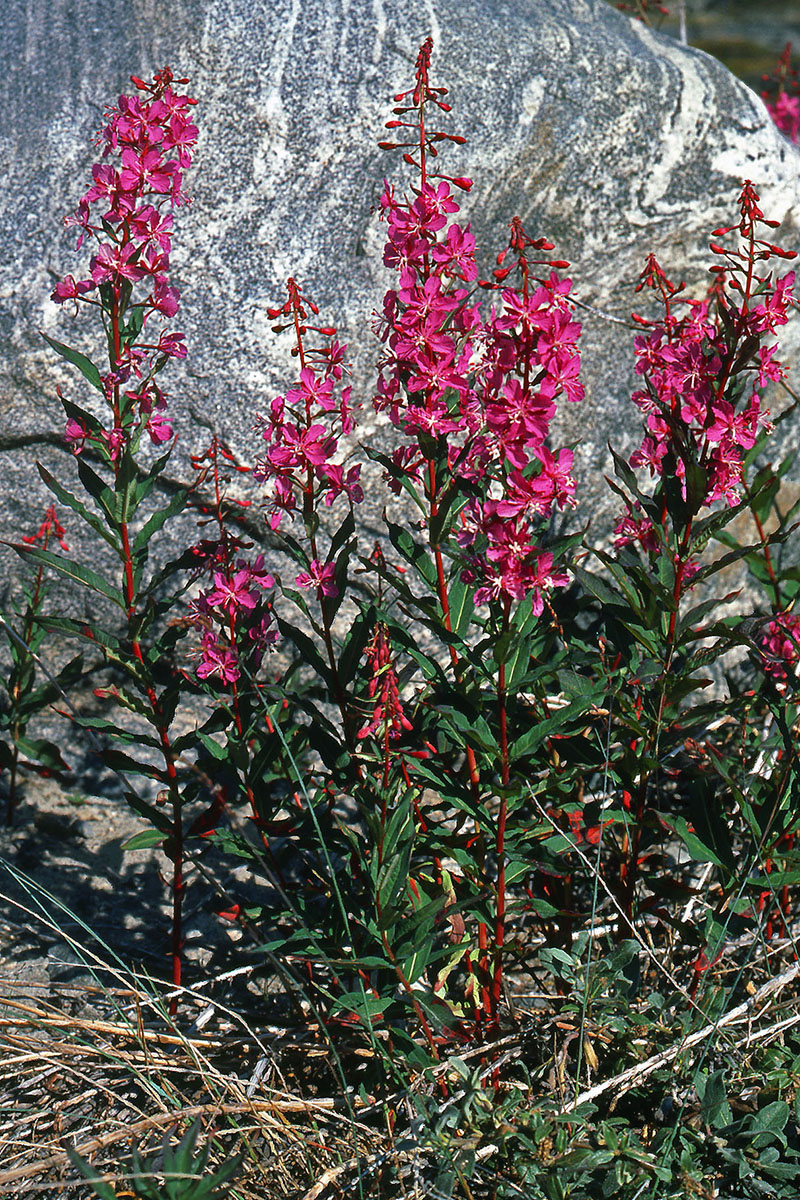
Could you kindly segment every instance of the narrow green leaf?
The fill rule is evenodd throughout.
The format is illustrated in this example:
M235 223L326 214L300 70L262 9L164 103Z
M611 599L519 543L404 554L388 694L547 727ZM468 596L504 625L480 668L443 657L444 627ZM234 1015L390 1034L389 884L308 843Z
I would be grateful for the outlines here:
M118 589L109 584L96 573L69 559L38 547L19 544L7 543L22 557L31 559L51 568L64 577L71 579L103 595L126 612L126 607Z
M133 850L149 848L163 843L165 834L158 830L143 830L129 838L121 844L121 849L126 850Z
M44 332L40 331L42 336L53 349L64 359L77 367L92 386L96 388L101 394L105 394L99 370L85 355L57 341Z
M448 590L450 609L450 619L453 632L463 637L471 622L475 609L473 585L463 582L459 572L450 581Z
M111 529L116 530L117 526L116 511L116 498L114 490L96 473L84 456L79 456L77 460L77 468L81 482L88 493L97 503L105 515Z
M108 1184L103 1182L96 1169L86 1160L82 1158L74 1148L68 1146L67 1155L72 1163L89 1183L97 1196L102 1200L116 1200L117 1192Z
M581 695L559 709L550 717L535 724L529 729L509 747L509 760L514 761L522 757L534 753L551 735L564 731L572 722L574 718L582 716L591 705L591 696Z
M37 462L37 468L43 481L61 503L66 505L79 515L100 536L110 545L122 559L122 552L113 533L104 524L95 513L91 512L76 496L61 485L41 464Z
M416 570L425 583L434 591L437 586L437 575L435 566L428 553L415 540L407 528L387 521L387 527L391 541L395 548Z
M148 546L150 539L163 527L166 522L178 514L184 509L189 492L188 488L182 490L172 497L166 506L151 515L145 524L137 534L133 542L132 553L134 557L138 556L143 549Z

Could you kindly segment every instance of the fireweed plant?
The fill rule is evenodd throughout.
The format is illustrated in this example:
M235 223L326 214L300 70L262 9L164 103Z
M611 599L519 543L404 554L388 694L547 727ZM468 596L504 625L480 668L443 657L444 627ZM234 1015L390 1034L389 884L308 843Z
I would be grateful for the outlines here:
M40 468L44 480L61 502L74 509L119 560L119 578L112 581L43 547L25 547L27 558L76 579L124 615L124 632L66 618L49 620L49 627L82 638L125 672L127 686L110 688L108 695L123 708L146 722L149 732L138 729L124 733L111 721L94 722L115 731L115 739L148 748L151 758L144 763L113 747L106 756L113 768L149 776L158 786L157 804L142 799L132 787L127 798L152 824L172 863L173 928L171 953L173 983L180 984L183 891L183 810L188 794L178 762L182 749L169 732L179 699L179 676L158 669L179 631L168 625L158 640L150 632L171 601L158 591L165 580L159 572L145 579L151 537L186 503L186 492L179 493L167 506L144 517L143 506L168 461L173 432L167 412L167 397L157 381L169 360L186 356L184 335L167 328L178 312L179 297L168 276L174 209L187 201L182 186L198 131L190 118L195 101L173 89L173 74L166 68L149 83L133 78L138 94L120 97L118 105L108 110L99 141L101 161L92 168L92 183L66 224L79 227L78 250L86 241L93 247L85 279L69 275L55 286L53 300L95 310L102 325L108 368L102 370L85 356L44 335L53 348L77 367L99 396L91 411L60 395L66 416L65 437L74 452L80 481L93 503L92 510ZM143 437L162 452L147 469L140 469L137 457Z
M373 325L381 346L373 405L395 429L391 453L357 445L360 399L349 386L346 349L295 278L270 314L297 363L297 379L264 405L254 436L251 498L228 485L247 473L217 436L191 460L196 477L162 508L154 501L174 440L160 373L186 350L168 274L173 221L196 136L191 101L166 69L109 109L91 185L70 222L93 247L87 273L57 283L54 299L96 313L108 366L47 338L97 393L91 408L61 396L84 500L41 469L45 484L108 546L117 574L108 577L39 543L17 546L36 570L51 569L87 588L108 607L106 623L37 616L37 626L73 636L104 657L112 680L97 692L128 719L81 718L107 738L106 761L117 772L150 780L149 792L127 783L126 799L151 826L128 845L161 847L172 867L171 982L181 984L186 875L211 841L218 855L249 860L256 894L222 896L222 917L239 923L335 1045L367 1044L357 1069L363 1099L396 1090L384 1113L395 1131L411 1076L418 1080L408 1131L436 1148L430 1186L484 1195L481 1158L463 1130L477 1129L491 1147L494 1194L552 1197L692 1192L697 1174L676 1114L658 1131L634 1115L662 1104L676 1056L654 1066L629 1103L633 1133L583 1090L639 1061L642 1026L684 1036L724 1013L758 947L790 930L795 871L800 572L790 559L794 512L779 491L792 459L771 465L767 385L788 390L776 340L793 304L793 275L775 269L794 254L773 244L752 183L743 184L736 223L714 231L712 283L705 297L689 298L651 256L638 285L649 311L634 320L642 443L629 461L614 455L618 519L610 546L590 547L585 531L555 532L579 497L572 448L554 441L558 406L585 403L569 266L515 218L492 273L482 278L471 228L456 218L470 179L441 172L440 150L465 139L437 127L450 110L446 89L430 83L431 39L419 49L413 87L395 96L387 151L400 151L409 178L385 185L378 205L387 230L384 262L396 275ZM752 1175L751 1126L727 1105L717 1028L688 1066L688 1087L725 1150L714 1161L719 1178ZM360 545L357 519L367 459L405 513L376 544ZM197 513L200 538L166 566L149 565L150 541L186 510ZM252 540L254 506L284 555L267 557ZM759 597L746 617L736 607L743 567ZM534 1048L507 1061L497 1048L523 1031ZM521 1008L526 978L547 1003L534 1018ZM769 1116L785 1149L792 1137L787 1106ZM185 700L193 717L176 732L176 715Z
M800 140L800 84L797 71L791 64L792 44L788 42L772 74L762 76L766 87L762 94L770 115L778 128L795 144Z
M69 769L60 751L51 740L29 735L28 726L41 712L60 700L62 688L71 686L81 675L82 657L78 655L51 680L38 678L37 659L47 633L37 620L48 597L44 563L39 562L33 571L31 580L23 585L22 605L18 603L1 614L12 663L6 685L7 698L0 717L0 727L9 739L0 741L0 764L6 774L6 825L12 826L19 797L20 773L56 774ZM22 538L23 543L47 550L51 540L56 539L65 552L69 548L54 505L50 504L36 533Z

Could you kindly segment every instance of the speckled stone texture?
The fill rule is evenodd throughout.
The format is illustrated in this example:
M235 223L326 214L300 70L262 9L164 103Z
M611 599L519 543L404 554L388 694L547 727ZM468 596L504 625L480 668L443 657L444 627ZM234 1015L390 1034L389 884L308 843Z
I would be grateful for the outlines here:
M93 156L90 137L130 74L149 75L165 63L191 78L202 136L188 184L194 203L177 214L173 280L181 289L190 356L163 376L182 435L172 474L186 474L186 456L208 437L189 416L190 408L214 422L243 458L251 458L258 446L252 419L294 377L287 342L272 335L266 308L282 300L284 280L293 273L317 299L324 320L337 323L355 358L355 393L369 401L377 345L369 324L389 279L381 259L383 229L373 211L385 175L402 184L401 158L376 149L395 92L410 85L417 47L429 33L435 40L432 80L449 86L454 109L449 127L468 136L467 146L447 151L446 170L473 175L477 185L464 203L488 271L513 215L520 214L531 234L547 234L572 265L578 298L612 316L625 317L638 302L632 291L647 251L655 250L668 273L701 280L709 230L733 216L739 180L753 178L769 214L786 223L780 240L797 245L799 155L772 127L761 101L712 58L659 36L600 0L187 0L15 0L5 9L0 58L0 156L5 184L0 227L0 440L5 503L0 511L0 537L31 524L46 495L32 466L37 457L56 469L71 468L59 439L63 423L54 387L78 397L81 380L58 363L37 334L39 328L101 356L87 315L75 320L48 299L55 278L85 265L61 221L85 189ZM630 406L633 332L600 316L583 312L586 402L565 413L562 433L584 441L578 459L584 507L599 512L608 437L627 450L634 445L639 419ZM364 520L379 514L384 499L372 487ZM375 417L366 408L366 438L375 435Z

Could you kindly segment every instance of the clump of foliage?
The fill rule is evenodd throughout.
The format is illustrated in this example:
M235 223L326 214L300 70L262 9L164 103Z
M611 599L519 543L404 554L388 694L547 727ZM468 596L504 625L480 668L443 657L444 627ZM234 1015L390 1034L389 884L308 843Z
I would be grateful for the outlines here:
M796 990L797 672L800 650L794 509L780 491L792 459L773 462L765 389L787 386L776 339L793 303L793 281L751 181L744 182L732 224L714 231L709 292L692 298L650 256L638 285L650 311L634 318L642 444L629 461L616 453L610 486L620 507L612 545L590 545L582 532L557 533L554 517L580 498L572 447L555 445L552 424L560 403L585 403L569 266L515 217L489 278L481 278L472 231L456 215L470 180L441 173L440 153L461 135L437 127L450 111L446 89L430 82L431 39L420 48L412 87L395 97L386 150L401 150L409 178L386 186L379 205L387 228L384 262L397 273L376 325L382 348L373 403L397 431L392 454L358 443L360 402L347 383L346 349L295 278L269 315L291 340L299 377L267 406L250 475L254 498L285 553L273 562L243 535L226 477L239 465L217 436L194 461L198 476L161 508L154 498L173 445L160 373L186 350L182 334L163 330L179 308L167 276L173 223L197 131L167 69L109 110L102 160L74 219L94 247L86 278L60 281L54 295L98 316L106 365L48 339L96 392L94 405L62 398L83 498L42 470L47 487L114 552L115 576L35 544L16 547L34 565L78 581L118 618L85 622L36 612L37 628L76 638L105 662L119 720L86 719L109 738L106 761L130 781L125 796L147 826L130 847L159 846L172 868L171 1015L179 1022L187 869L207 846L250 863L259 903L228 897L224 916L255 936L253 954L281 976L314 1036L326 1038L351 1110L387 1129L386 1156L357 1161L348 1179L363 1194L485 1197L795 1196L799 1171L795 1021L770 1027L769 1003ZM367 462L407 511L367 547L356 521ZM205 536L173 561L153 568L149 549L167 522L202 502ZM738 569L761 600L745 620L736 607ZM203 718L177 724L184 704ZM192 1158L196 1129L179 1151Z

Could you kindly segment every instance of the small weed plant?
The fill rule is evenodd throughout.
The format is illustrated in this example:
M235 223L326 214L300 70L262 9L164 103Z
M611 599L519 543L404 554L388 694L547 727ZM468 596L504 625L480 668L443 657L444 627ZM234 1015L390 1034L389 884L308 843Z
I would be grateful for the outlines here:
M61 396L75 477L64 482L39 469L56 502L105 547L91 565L55 548L47 530L16 547L37 578L15 653L11 777L31 704L30 657L47 634L73 640L108 676L99 693L120 715L85 717L144 826L129 847L159 847L169 864L171 1016L179 1024L187 873L206 847L249 864L258 901L224 895L224 916L247 932L241 951L281 980L312 1036L327 1043L351 1111L384 1131L385 1149L330 1174L329 1195L568 1198L796 1197L799 1183L797 1015L769 1006L797 995L797 718L800 621L791 456L776 461L772 429L795 409L777 341L792 307L794 278L751 181L732 200L730 225L711 231L709 288L693 297L650 255L642 272L630 346L639 383L630 403L644 430L632 458L613 453L614 535L596 545L580 522L582 482L553 428L560 405L585 405L573 284L553 244L516 219L485 278L457 202L471 180L442 173L451 131L446 89L430 82L431 40L421 47L410 89L396 96L384 146L405 172L384 188L379 205L393 282L375 319L377 370L373 396L355 395L336 330L294 277L269 313L298 367L283 395L265 397L247 472L217 435L192 460L195 475L165 503L159 485L175 445L163 375L187 351L168 263L195 140L194 103L166 68L108 111L90 186L73 217L89 267L57 283L53 298L94 321L100 350L91 358L48 336L82 385ZM85 621L43 611L41 573L57 573L88 591L97 619ZM175 556L150 556L163 533L194 511L202 536ZM386 453L359 440L360 412L371 404L392 423L394 447ZM358 512L367 485L387 492L383 535L366 543ZM165 1184L175 1196L212 1195L223 1176ZM190 1172L196 1128L163 1161ZM127 1175L136 1195L156 1195L138 1154ZM274 553L246 533L257 510Z

